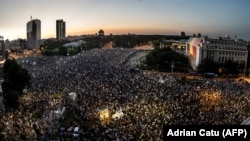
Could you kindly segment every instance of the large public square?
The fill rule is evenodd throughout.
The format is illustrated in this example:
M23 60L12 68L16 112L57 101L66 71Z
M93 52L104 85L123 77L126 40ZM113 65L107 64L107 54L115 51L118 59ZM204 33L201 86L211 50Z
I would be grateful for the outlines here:
M197 81L191 81L184 83L179 83L171 73L164 73L156 71L130 71L130 67L134 68L145 52L141 50L122 48L115 48L111 49L92 49L73 56L44 56L39 54L16 59L22 67L26 68L32 77L31 86L22 97L19 109L2 112L0 118L0 123L3 128L3 132L4 140L19 140L20 136L24 136L29 140L36 140L38 135L35 131L33 125L37 125L39 132L39 136L45 140L107 140L127 141L150 140L155 141L162 140L162 136L163 125L239 125L250 115L249 110L250 87L248 82L243 79L227 78L229 79L206 79L202 78ZM80 126L79 136L74 136L71 129L77 126ZM108 113L105 119L101 119L100 111L108 109ZM34 112L40 112L41 118L34 118ZM77 95L75 99L68 95L72 92ZM65 108L65 110L61 115L60 112ZM119 116L113 117L119 113Z

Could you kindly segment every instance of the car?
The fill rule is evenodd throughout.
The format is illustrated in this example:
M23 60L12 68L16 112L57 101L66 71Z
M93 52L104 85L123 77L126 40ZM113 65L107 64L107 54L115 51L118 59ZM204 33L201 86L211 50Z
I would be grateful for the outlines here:
M74 128L73 133L73 137L79 137L80 133L79 134L80 128L79 126L78 126Z

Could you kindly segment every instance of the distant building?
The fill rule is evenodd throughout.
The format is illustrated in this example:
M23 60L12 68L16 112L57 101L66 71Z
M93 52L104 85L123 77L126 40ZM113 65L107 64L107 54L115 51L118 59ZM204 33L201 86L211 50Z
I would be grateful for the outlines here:
M5 48L4 37L2 36L0 36L0 61L4 60L5 58Z
M27 41L24 39L22 39L18 38L20 39L10 41L8 45L8 49L13 50L22 50L27 48ZM7 47L6 45L5 47Z
M28 22L27 25L27 49L38 49L40 47L40 43L39 42L41 39L41 21L38 19L30 19L32 20Z
M169 47L173 49L173 50L177 50L175 49L180 50L181 50L185 51L186 45L186 41L188 41L183 39L181 40L164 40L160 42L160 48Z
M181 37L185 37L185 35L186 37L185 32L182 31L181 33Z
M56 36L57 40L60 40L65 39L66 35L66 33L65 35L66 26L65 22L61 19L57 20L56 21Z
M104 32L101 28L98 33L99 33L99 36L104 36Z
M187 41L186 46L186 54L190 57L191 61L191 64L195 70L199 64L201 64L204 59L208 59L214 62L220 63L224 63L229 60L244 63L246 69L248 55L247 44L247 42L239 39L224 38L220 37L221 38L215 39L209 38L205 36L206 37L192 37Z
M5 46L5 51L8 47L9 49L10 43L9 38L8 40L7 38L4 42Z

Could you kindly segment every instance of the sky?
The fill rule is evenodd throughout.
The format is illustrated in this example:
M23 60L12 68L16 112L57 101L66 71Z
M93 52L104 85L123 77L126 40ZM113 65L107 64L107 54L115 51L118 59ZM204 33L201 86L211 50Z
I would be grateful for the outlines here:
M227 34L233 38L236 36L241 39L250 40L250 0L0 0L0 35L9 40L20 38L26 39L26 23L32 19L41 19L41 36L43 39L56 37L56 19L63 19L66 23L66 36L71 35L78 35L95 34L101 29L103 29L106 35L112 34L115 35L132 33L135 34L147 34L170 35L179 35L183 30L188 35L200 33L203 35L207 35L210 37L224 36Z

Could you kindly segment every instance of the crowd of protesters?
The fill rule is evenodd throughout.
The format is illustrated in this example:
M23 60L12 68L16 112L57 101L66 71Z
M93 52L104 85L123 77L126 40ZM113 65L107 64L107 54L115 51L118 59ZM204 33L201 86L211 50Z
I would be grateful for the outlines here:
M163 132L163 125L217 125L224 124L235 125L239 124L250 115L249 110L248 100L250 96L249 84L242 80L233 79L227 80L204 79L203 81L195 82L188 82L184 84L179 83L170 73L163 73L146 71L134 72L128 71L124 65L129 65L123 63L128 58L135 54L137 50L116 48L112 49L93 49L74 56L44 56L40 55L18 59L18 61L22 66L28 70L32 77L31 86L20 100L21 102L19 109L8 111L0 116L0 123L3 127L2 133L5 140L19 140L21 136L25 136L29 140L35 140L39 134L45 139L55 140L114 140L121 141L148 140L153 141L162 140ZM62 107L66 107L66 111L73 111L75 122L70 125L65 125L62 120L55 119L55 111ZM100 110L105 107L109 109L110 115L121 109L124 114L120 119L109 119L107 123L100 122ZM71 127L80 126L80 134L79 138L75 138L70 134L61 132L62 127L66 128ZM74 92L78 95L75 101L67 97L70 92ZM55 99L51 96L55 94L60 94L64 95L62 99ZM41 112L41 118L34 118L34 112ZM165 80L161 83L157 80Z

